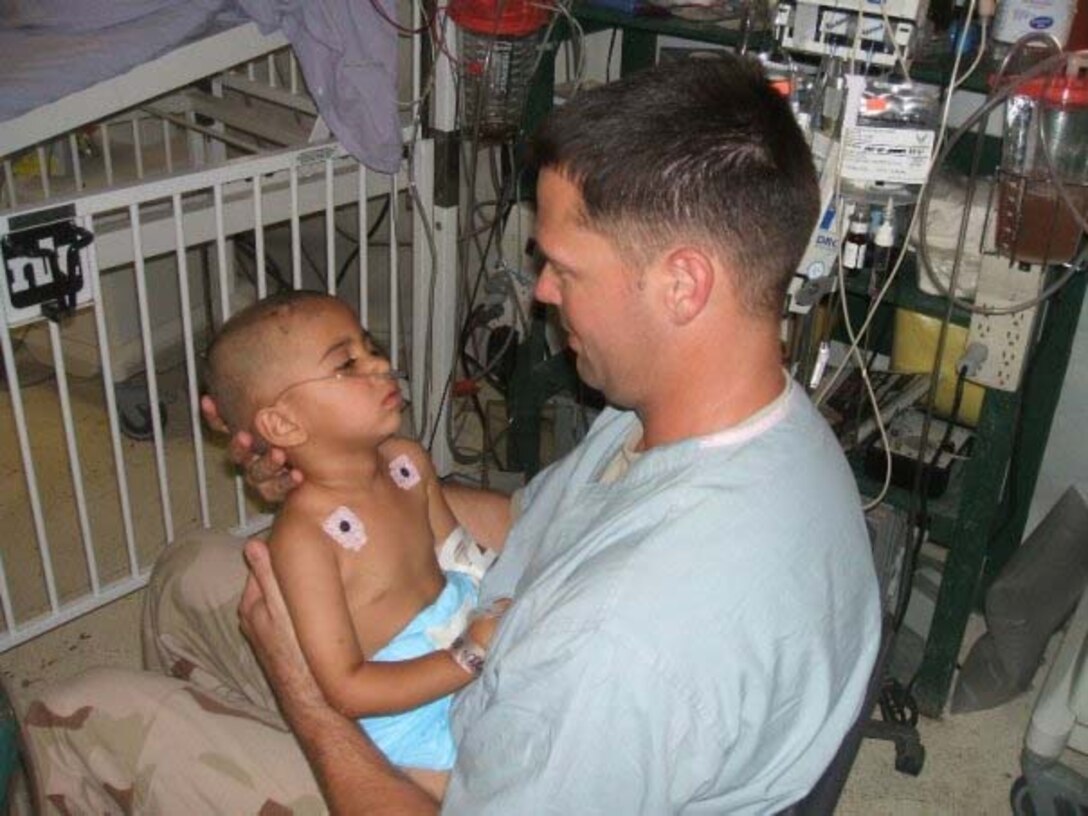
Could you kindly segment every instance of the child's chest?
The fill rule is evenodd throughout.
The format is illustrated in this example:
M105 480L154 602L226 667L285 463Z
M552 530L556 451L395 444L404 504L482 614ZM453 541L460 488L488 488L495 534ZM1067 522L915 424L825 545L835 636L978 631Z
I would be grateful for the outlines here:
M432 595L441 590L441 577L437 565L434 536L429 521L425 496L421 492L393 488L368 497L347 507L338 508L339 518L333 519L334 530L328 530L336 552L341 578L352 606L360 608L394 598L412 605L429 603Z

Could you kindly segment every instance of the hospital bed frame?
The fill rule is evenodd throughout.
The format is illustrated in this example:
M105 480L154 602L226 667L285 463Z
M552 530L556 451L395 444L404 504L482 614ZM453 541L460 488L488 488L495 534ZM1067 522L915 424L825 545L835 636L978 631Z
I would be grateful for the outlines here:
M226 466L223 450L207 445L199 417L200 337L245 303L278 285L323 289L346 298L386 344L396 366L410 371L411 422L419 431L439 427L454 337L455 278L436 271L456 268L456 207L435 207L432 142L413 138L398 174L368 172L327 135L282 34L264 35L247 23L186 45L123 74L0 124L0 238L6 277L0 279L0 425L5 428L0 464L0 517L11 520L0 545L0 653L144 586L156 553L180 535L211 525L251 531L268 520ZM126 436L125 386L135 383L148 424L145 441ZM51 372L49 382L36 386L19 382L28 352L36 366ZM441 434L436 434L435 461L443 471L450 459ZM61 430L43 428L40 416L59 411ZM46 461L69 478L42 479ZM173 405L163 371L175 373ZM371 238L379 226L389 247Z

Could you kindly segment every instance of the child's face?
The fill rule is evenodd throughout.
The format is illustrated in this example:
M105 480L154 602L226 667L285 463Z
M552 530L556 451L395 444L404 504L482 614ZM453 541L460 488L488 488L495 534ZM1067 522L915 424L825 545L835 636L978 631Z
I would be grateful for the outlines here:
M311 304L286 318L290 337L286 357L277 365L286 377L272 404L289 405L306 428L310 437L345 442L352 441L379 442L398 431L403 403L398 381L392 374L389 361L377 351L351 311L340 303Z

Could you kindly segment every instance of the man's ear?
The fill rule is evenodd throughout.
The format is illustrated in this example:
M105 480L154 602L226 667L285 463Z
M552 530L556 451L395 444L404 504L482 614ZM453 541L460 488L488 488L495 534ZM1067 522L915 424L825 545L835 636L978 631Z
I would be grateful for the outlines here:
M673 249L666 257L666 305L671 319L679 326L690 322L703 312L709 300L715 284L716 269L710 257L698 248L687 246Z
M290 409L280 405L260 409L254 419L254 428L259 435L272 446L287 449L304 443L309 438L306 430L295 415Z

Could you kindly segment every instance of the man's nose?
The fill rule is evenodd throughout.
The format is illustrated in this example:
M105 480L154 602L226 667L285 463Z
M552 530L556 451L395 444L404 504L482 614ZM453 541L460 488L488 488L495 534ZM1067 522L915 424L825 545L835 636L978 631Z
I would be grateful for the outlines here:
M535 299L541 303L553 305L558 305L559 301L559 294L554 275L550 270L549 266L545 265L540 272L534 288L533 294Z

